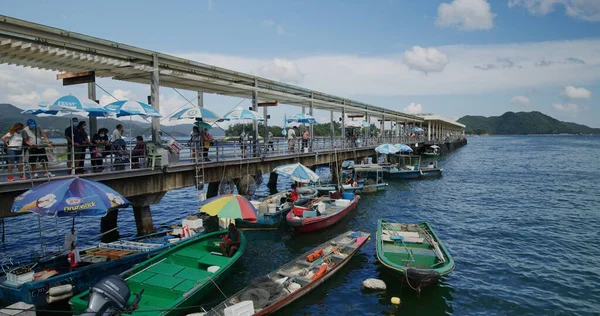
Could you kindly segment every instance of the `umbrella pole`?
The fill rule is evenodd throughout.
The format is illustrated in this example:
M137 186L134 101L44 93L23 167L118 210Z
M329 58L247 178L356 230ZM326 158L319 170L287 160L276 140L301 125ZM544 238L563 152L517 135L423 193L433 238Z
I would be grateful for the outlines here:
M41 216L39 215L37 215L38 223L39 232L40 240L40 244L42 256L43 258L45 255L45 251L43 243L42 227L41 224Z
M130 163L129 161L130 171L132 168L132 134L133 136L132 129L132 119L130 114L130 147L129 145L130 153L130 158L129 156Z
M72 150L71 157L71 174L74 175L75 173L75 164L76 166L75 156L74 149L75 151L74 138L74 127L72 119L71 119L70 125L71 123L71 152Z

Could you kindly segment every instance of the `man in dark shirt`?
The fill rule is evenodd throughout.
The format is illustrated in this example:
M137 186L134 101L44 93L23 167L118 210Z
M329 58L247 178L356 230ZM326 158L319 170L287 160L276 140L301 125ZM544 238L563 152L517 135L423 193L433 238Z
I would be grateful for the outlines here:
M73 145L78 146L77 142L76 141L74 145L71 138L74 138L76 128L78 124L78 119L76 118L72 118L71 123L71 125L67 128L65 130L64 136L67 141L68 145L68 157L67 164L68 168L71 168L72 162L73 157L72 152Z
M85 159L87 146L90 144L87 133L85 130L86 125L86 121L80 121L77 128L74 131L74 139L75 146L76 160L77 164L76 173L80 174L85 173L84 166ZM79 144L79 146L76 145Z
M223 238L222 242L220 243L220 247L224 256L232 257L239 248L241 241L241 234L239 230L235 226L235 224L231 223L229 225L227 234Z

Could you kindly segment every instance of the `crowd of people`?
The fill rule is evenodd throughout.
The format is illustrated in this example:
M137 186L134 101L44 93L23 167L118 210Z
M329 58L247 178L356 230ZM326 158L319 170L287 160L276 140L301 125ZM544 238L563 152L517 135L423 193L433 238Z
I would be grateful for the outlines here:
M65 129L64 136L67 142L67 168L74 169L76 174L85 174L84 163L89 150L91 164L93 172L100 172L104 170L103 161L106 156L122 157L121 164L130 162L133 168L140 168L140 158L145 155L145 144L142 136L136 136L136 144L129 155L123 135L123 124L118 124L110 136L107 128L101 128L90 138L86 130L87 125L85 121L81 121L77 118L71 118L70 126ZM24 157L27 157L33 179L40 177L37 171L38 163L43 169L45 177L54 177L55 175L49 171L48 162L49 162L47 148L52 148L52 143L43 129L34 119L29 119L26 127L21 123L15 123L2 138L5 148L8 175L7 181L15 181L13 172L16 168L19 180L27 180L24 171Z

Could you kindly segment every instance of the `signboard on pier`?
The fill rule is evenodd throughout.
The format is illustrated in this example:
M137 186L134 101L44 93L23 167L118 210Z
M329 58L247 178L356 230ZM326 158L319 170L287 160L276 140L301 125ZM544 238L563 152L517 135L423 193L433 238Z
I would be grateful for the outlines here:
M63 86L73 85L87 83L95 83L95 74L94 70L89 72L85 72L75 73L69 72L65 73L57 74L57 80L63 79Z

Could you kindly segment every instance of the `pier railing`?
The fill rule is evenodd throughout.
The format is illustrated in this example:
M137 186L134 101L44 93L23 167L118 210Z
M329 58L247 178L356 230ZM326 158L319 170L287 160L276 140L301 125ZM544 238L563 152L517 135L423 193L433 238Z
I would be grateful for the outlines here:
M117 172L125 170L162 168L174 165L193 164L198 161L206 163L267 157L286 156L307 153L319 153L337 150L349 150L372 147L386 143L403 143L411 145L426 142L426 136L392 136L390 137L360 137L355 139L347 137L321 137L305 140L300 138L289 140L284 138L260 139L256 141L248 140L241 141L237 138L229 138L212 140L209 147L200 142L192 143L171 140L158 146L148 142L136 149L134 142L128 142L124 145L91 146L73 146L64 143L47 146L12 148L1 148L0 161L0 182L6 182L11 175L14 182L38 178L60 176L69 176L82 173L94 173ZM462 136L452 136L440 141L452 141Z

